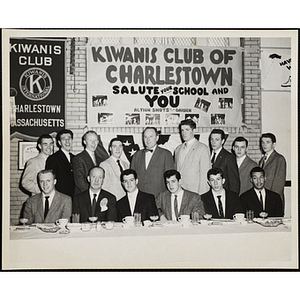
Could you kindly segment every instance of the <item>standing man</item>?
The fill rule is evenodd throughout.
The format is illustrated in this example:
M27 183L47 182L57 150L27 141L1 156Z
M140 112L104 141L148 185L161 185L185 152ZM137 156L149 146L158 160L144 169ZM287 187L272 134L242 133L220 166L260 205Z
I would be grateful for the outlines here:
M251 170L250 176L250 180L253 186L252 188L241 195L241 201L245 214L247 210L254 210L254 217L259 217L260 212L267 212L269 217L283 217L283 208L282 201L279 194L269 190L265 188L266 179L265 172L262 168L256 167Z
M243 212L243 211L238 194L224 188L225 178L221 169L219 168L213 168L208 171L207 176L208 183L211 187L210 191L200 196L203 201L206 213L212 215L212 218L221 218L232 219L235 213Z
M143 132L143 141L145 145L145 149L140 150L135 153L132 159L131 166L132 169L135 170L139 179L138 184L138 188L142 191L152 194L156 196L161 192L166 190L163 175L165 171L174 168L174 164L172 155L170 151L162 148L157 145L159 137L156 127L147 127Z
M113 138L110 142L109 147L109 151L111 155L110 157L101 163L100 162L100 166L105 170L105 178L103 184L103 188L111 193L117 197L117 201L124 196L125 196L125 192L123 188L120 180L120 176L123 171L129 168L129 163L126 162L120 159L123 152L123 145L122 141L118 138Z
M180 130L182 138L184 143L178 146L175 150L175 169L180 172L182 179L182 187L187 190L200 194L204 193L209 190L209 187L206 180L206 176L207 172L211 167L210 156L208 147L204 144L196 140L194 136L194 132L196 128L196 124L193 120L187 119L180 122Z
M236 156L236 160L238 168L240 181L240 195L251 188L252 186L250 180L250 172L254 167L258 166L256 162L251 159L247 154L248 148L248 140L243 137L237 137L234 141L232 145L232 153Z
M213 129L209 137L210 148L212 149L211 158L212 168L219 168L222 170L225 181L224 188L230 191L232 191L239 195L240 188L240 184L239 173L237 164L235 156L229 152L223 147L225 142L225 134L223 130L219 129Z
M137 173L132 169L128 169L123 171L120 177L125 190L126 190L126 195L117 202L118 221L122 221L123 218L127 216L132 216L136 213L141 213L141 221L150 220L150 216L158 216L158 213L156 205L154 195L150 194L140 191L137 186L138 182Z
M108 158L108 155L103 146L99 145L99 141L96 131L90 130L83 135L82 139L82 143L85 149L80 153L75 156L73 160L73 164L75 187L75 194L85 191L90 187L87 181L87 177L90 169L94 166L99 166L101 162ZM101 149L101 155L99 155L100 151Z
M101 167L95 166L89 172L87 179L89 183L89 188L85 191L81 193L74 196L73 205L73 214L80 214L80 222L88 222L90 217L98 217L98 221L117 221L116 201L116 197L107 191L103 190L102 186L105 175L105 171Z
M40 187L42 192L36 195L29 197L25 204L24 213L24 218L28 218L28 224L37 223L55 223L58 219L62 218L66 218L70 220L70 218L72 211L72 201L70 197L59 192L55 189L56 180L54 172L51 170L41 170L37 175Z
M46 159L53 153L53 149L54 145L53 138L48 134L43 134L38 138L37 143L37 148L39 152L37 156L32 158L27 161L21 183L24 188L33 195L39 194L41 191L38 184L37 179L37 175L39 171L45 169Z
M172 220L177 221L181 215L189 215L193 212L198 212L201 219L205 213L204 206L199 194L183 189L181 185L181 177L180 173L176 170L169 170L164 173L165 182L168 190L163 192L158 195L156 199L156 203L161 221Z
M284 189L286 177L286 161L283 155L279 154L275 149L276 145L276 138L274 134L270 133L264 133L261 137L261 145L262 151L264 155L259 162L259 166L264 169L266 177L265 187L270 190L275 192L279 194L284 203Z
M75 189L74 177L73 175L72 160L75 156L69 151L71 151L73 140L73 132L67 129L63 129L57 133L56 138L57 145L59 148L59 150L53 154L49 156L46 162L46 169L52 169L56 175L56 179L57 181L56 186L56 190L71 197L73 197Z

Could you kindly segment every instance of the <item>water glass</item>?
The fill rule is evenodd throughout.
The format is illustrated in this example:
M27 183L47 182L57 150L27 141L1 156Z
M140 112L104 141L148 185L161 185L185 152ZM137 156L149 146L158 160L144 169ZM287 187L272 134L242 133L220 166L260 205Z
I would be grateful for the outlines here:
M137 228L138 227L142 225L141 218L141 213L134 213L134 224Z

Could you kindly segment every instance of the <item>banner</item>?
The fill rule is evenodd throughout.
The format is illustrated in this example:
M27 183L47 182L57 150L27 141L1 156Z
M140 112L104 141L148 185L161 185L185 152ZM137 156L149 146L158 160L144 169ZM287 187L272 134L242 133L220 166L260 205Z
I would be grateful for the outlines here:
M107 126L113 127L148 126L158 126L165 127L178 125L182 119L190 118L194 120L198 126L205 127L221 126L232 127L238 127L242 124L241 105L241 77L242 71L241 52L240 48L205 47L187 46L152 45L110 45L90 43L87 46L87 64L88 68L87 89L87 99L88 121L90 127Z
M11 134L15 132L31 136L37 137L42 134L55 132L64 128L65 124L65 49L63 41L43 41L27 39L10 39L10 112Z

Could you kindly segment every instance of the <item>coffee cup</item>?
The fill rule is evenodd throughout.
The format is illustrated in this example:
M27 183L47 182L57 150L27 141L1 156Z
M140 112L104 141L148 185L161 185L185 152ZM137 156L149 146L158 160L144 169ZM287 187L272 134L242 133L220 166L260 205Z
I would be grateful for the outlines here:
M91 223L89 222L83 222L81 225L82 232L83 231L90 231L91 227Z
M177 219L181 222L186 221L190 221L190 215L182 215Z
M112 230L114 227L114 222L112 221L107 221L109 222L105 222L105 228L108 230Z
M240 222L245 220L245 216L244 213L235 213L237 214L233 215L233 219L236 221Z
M55 222L56 224L57 225L61 227L63 230L65 228L68 223L68 219L67 218L65 219L60 219Z
M133 226L134 224L134 217L132 216L127 216L123 218L122 221L122 222L128 226Z
M148 220L144 220L143 223L144 226L147 227L151 226L152 224L152 222Z

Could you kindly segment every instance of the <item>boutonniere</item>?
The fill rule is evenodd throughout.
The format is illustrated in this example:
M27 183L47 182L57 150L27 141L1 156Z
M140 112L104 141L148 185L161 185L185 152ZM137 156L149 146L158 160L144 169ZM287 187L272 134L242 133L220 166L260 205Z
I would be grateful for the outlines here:
M108 199L107 198L103 198L100 202L100 203L101 212L108 210L107 203L108 205Z

